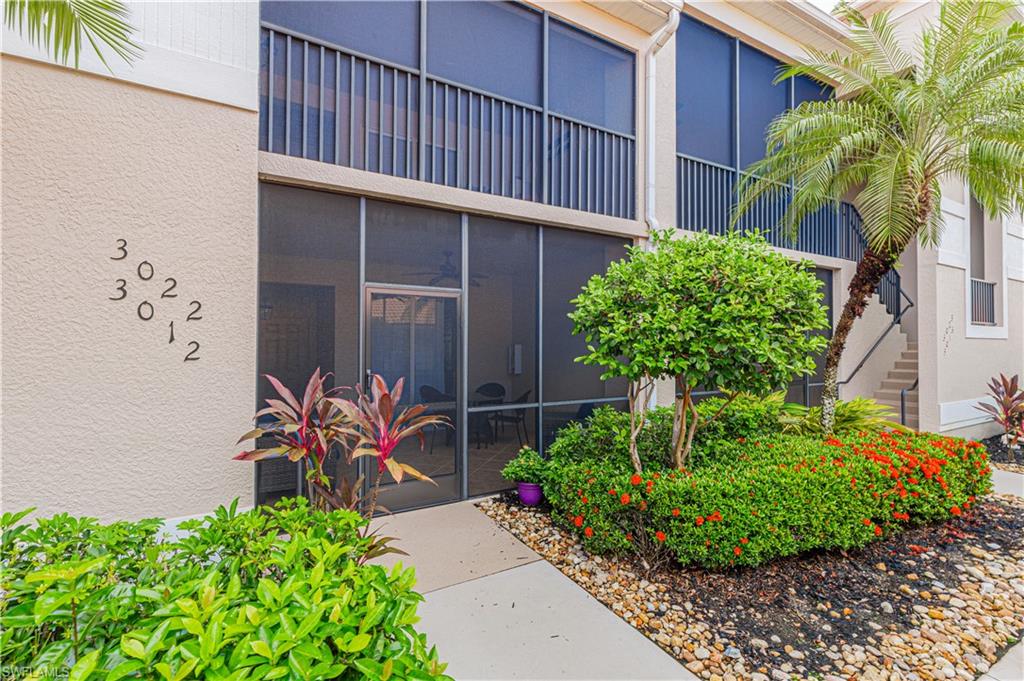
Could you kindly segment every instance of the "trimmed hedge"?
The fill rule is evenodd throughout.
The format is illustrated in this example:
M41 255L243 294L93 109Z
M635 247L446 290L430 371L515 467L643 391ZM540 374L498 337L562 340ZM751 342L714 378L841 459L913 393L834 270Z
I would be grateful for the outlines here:
M180 524L183 538L161 537L159 519L103 525L92 519L63 514L23 524L27 511L0 517L0 589L5 594L0 606L0 658L16 674L61 675L73 679L162 679L173 681L195 678L228 681L242 679L360 679L424 681L449 679L435 651L415 628L420 595L414 591L415 571L398 565L390 570L364 562L375 552L371 540L358 532L368 521L349 511L320 512L309 509L305 499L284 500L276 507L237 513L237 502L207 517Z
M555 521L577 533L588 550L599 552L668 553L681 563L716 568L761 564L772 559L813 550L858 548L908 525L937 521L969 510L977 498L990 489L987 453L979 443L929 434L878 433L831 438L776 435L754 439L717 440L707 445L693 471L678 472L645 460L645 475L636 475L623 465L629 458L620 449L609 457L565 456L568 446L586 438L588 427L574 427L552 447L544 491L552 506ZM614 417L596 415L601 432Z

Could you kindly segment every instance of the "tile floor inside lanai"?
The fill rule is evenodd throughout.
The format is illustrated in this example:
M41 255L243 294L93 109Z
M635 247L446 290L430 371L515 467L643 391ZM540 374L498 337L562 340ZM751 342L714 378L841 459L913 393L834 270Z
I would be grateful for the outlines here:
M375 523L385 535L398 537L397 545L411 555L384 557L380 562L390 565L397 562L416 566L419 591L425 595L419 627L449 664L448 673L459 681L516 679L643 680L672 679L694 681L698 678L657 646L489 518L468 501L378 518ZM978 681L1024 681L1024 644L1018 643ZM1024 496L1024 476L996 470L993 477L996 492Z

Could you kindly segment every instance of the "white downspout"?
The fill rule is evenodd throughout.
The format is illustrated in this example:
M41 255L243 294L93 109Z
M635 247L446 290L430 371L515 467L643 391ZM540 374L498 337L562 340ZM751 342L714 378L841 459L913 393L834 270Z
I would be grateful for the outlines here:
M658 229L659 225L655 212L656 202L655 158L656 154L656 137L655 133L656 107L655 85L656 81L656 55L674 34L679 26L680 18L680 9L672 9L668 19L656 36L646 54L646 81L645 94L646 98L645 151L645 218L649 232ZM647 408L654 409L657 403L657 387L651 391ZM651 241L647 240L647 247L650 248Z
M645 195L645 219L649 230L655 230L660 227L655 214L656 198L655 162L656 148L655 123L656 115L655 95L656 55L677 30L680 20L680 9L672 9L668 19L656 36L646 54L646 123L645 127L646 149L645 178L646 182Z

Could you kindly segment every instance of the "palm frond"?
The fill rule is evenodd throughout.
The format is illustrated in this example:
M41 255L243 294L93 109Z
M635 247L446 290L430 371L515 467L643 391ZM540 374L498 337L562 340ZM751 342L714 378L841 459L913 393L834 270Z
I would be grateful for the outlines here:
M129 64L141 54L141 49L131 39L133 28L129 22L130 12L126 4L120 0L5 0L4 21L7 26L24 33L30 42L43 47L57 62L66 65L70 57L77 69L82 49L87 42L104 65L109 69L102 47L108 48Z

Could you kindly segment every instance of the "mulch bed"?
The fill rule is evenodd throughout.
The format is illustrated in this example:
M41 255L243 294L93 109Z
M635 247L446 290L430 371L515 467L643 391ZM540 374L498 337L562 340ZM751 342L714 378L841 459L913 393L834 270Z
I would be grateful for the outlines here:
M521 507L509 497L480 502L481 509L700 677L714 681L820 678L829 681L856 679L975 679L1020 638L1024 625L1024 499L994 494L968 515L942 524L912 529L852 553L821 553L776 561L764 566L718 573L693 568L667 567L649 574L632 558L591 556L571 534L553 525L546 512Z
M980 441L986 448L988 452L990 460L994 466L1007 471L1024 474L1024 445L1015 450L1010 450L1008 446L1002 442L1002 435L997 435L992 437L981 440Z

